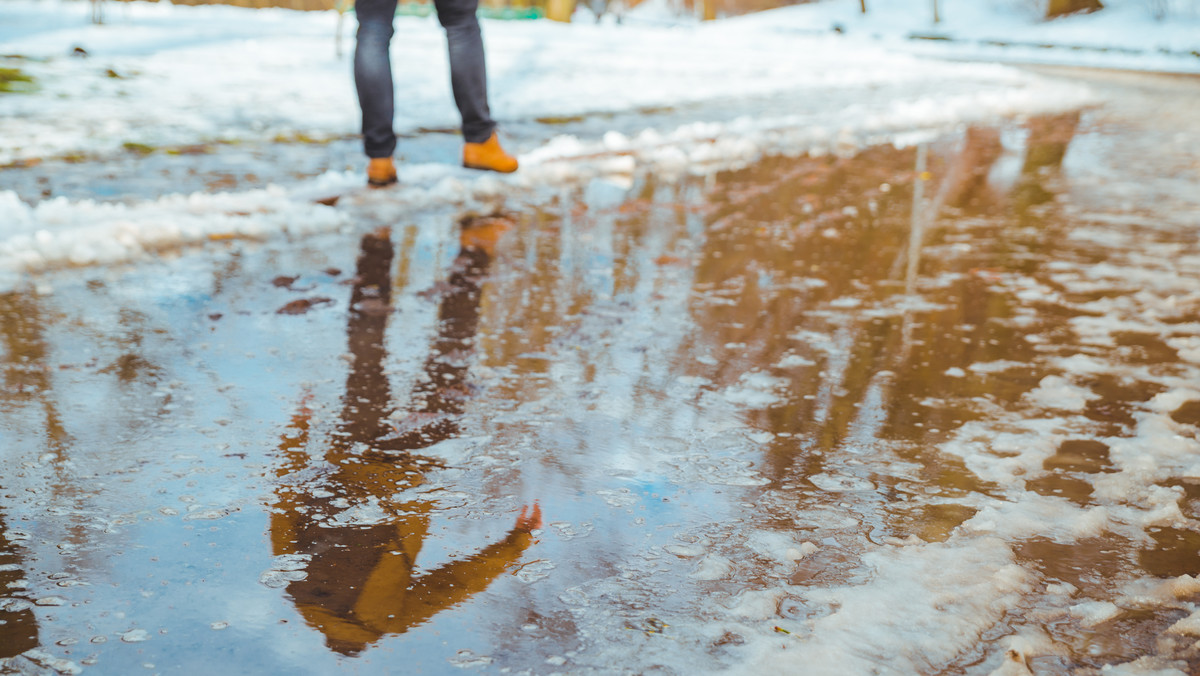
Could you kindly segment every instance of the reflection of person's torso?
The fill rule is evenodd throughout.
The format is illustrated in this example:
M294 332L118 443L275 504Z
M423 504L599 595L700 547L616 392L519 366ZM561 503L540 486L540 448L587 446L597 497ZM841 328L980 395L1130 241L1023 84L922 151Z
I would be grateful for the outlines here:
M415 616L407 623L414 564L429 526L428 514L433 505L425 500L389 507L374 499L348 501L366 512L357 516L363 519L380 519L382 523L362 524L342 520L355 518L354 507L346 509L343 496L317 498L292 494L300 504L278 505L282 509L272 517L272 531L276 554L302 554L310 557L305 579L290 583L287 589L306 621L323 632L331 649L348 654L356 653L386 633L402 631L420 620ZM377 609L381 602L387 607L385 613Z
M32 610L32 604L17 598L0 599L0 659L12 657L39 646L37 619ZM6 593L10 590L21 588L21 582L28 575L23 568L17 549L9 538L8 529L0 512L0 589Z

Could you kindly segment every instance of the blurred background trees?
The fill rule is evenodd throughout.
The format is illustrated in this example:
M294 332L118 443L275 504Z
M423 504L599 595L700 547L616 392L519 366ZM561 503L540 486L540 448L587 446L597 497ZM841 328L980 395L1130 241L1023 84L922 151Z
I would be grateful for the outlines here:
M661 3L680 16L692 16L705 20L710 20L821 0L481 0L481 13L494 18L520 19L545 17L569 22L578 6L587 9L597 18L607 13L617 16L646 2ZM1105 0L970 0L976 2L991 2L1011 5L1014 9L1047 19L1078 13L1099 11L1105 8ZM222 4L252 8L277 7L310 11L335 9L343 15L353 11L353 0L173 0L174 4L187 5ZM1150 15L1160 21L1175 16L1200 16L1200 0L1121 0L1138 4ZM862 13L869 13L875 8L908 1L915 10L926 14L937 22L943 0L858 0L858 7ZM433 12L432 0L400 0L400 14L428 14ZM102 5L105 0L91 0L94 8L93 20L98 22L102 17Z

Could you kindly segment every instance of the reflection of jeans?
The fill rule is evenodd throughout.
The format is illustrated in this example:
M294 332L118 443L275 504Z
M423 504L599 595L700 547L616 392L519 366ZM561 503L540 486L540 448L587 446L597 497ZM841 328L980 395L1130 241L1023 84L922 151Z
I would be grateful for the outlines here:
M387 157L393 154L396 143L393 127L394 97L389 51L397 0L357 0L355 9L359 22L354 63L355 81L363 118L364 149L371 158ZM465 141L476 143L486 141L494 129L487 102L485 62L482 39L476 13L479 0L434 0L438 17L447 35L453 94L462 118L462 130Z

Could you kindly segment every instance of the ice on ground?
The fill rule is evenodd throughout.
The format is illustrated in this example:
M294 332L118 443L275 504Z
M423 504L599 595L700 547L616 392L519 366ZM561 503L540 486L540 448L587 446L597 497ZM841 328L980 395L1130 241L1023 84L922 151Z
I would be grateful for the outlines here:
M123 642L130 643L137 643L147 641L150 637L149 632L143 629L133 629L122 634L121 639Z
M1061 542L1073 542L1086 538L1099 536L1107 531L1111 520L1110 509L1105 507L1080 508L1058 498L1026 494L1019 503L997 501L982 508L960 527L966 532L977 533L1013 539L1027 537L1033 534Z
M1108 601L1088 601L1071 606L1070 615L1080 621L1084 626L1091 627L1108 621L1118 616L1123 611L1115 604Z
M663 547L665 551L681 558L692 558L704 554L706 550L703 546L696 544L670 544Z
M800 559L819 550L817 546L810 542L797 543L790 535L782 533L760 531L753 534L747 541L746 546L757 555L776 564L790 566Z
M735 599L729 609L730 613L735 617L746 620L755 621L765 621L777 617L780 602L789 594L785 589L762 589L743 592Z
M1036 389L1026 394L1026 398L1030 403L1043 408L1071 411L1083 411L1086 407L1088 402L1100 398L1097 394L1087 389L1074 384L1066 379L1059 376L1048 376L1041 381Z
M809 479L814 485L823 490L832 492L855 491L871 490L875 487L873 483L863 478L840 474L826 473L812 475Z
M730 388L724 394L725 398L732 403L743 405L750 408L763 408L781 401L779 390L786 387L787 383L785 379L774 377L765 373L757 372L743 375L738 385Z
M1105 666L1102 672L1105 676L1190 676L1185 672L1173 666L1172 661L1157 657L1147 656L1122 664Z
M691 578L703 581L713 581L727 578L735 571L735 564L729 559L720 555L708 554L702 558L696 566L689 574Z
M378 500L372 497L364 502L349 507L335 514L327 521L322 523L322 527L336 528L369 526L388 522L392 515L382 507Z
M1180 337L1167 338L1166 343L1171 347L1176 349L1180 358L1195 363L1200 363L1200 336L1184 336Z
M796 354L789 354L783 358L776 364L776 368L795 368L799 367L812 366L816 365L816 362Z
M981 423L968 422L955 431L953 438L940 446L941 452L962 458L969 469L981 479L1003 485L1016 485L1041 470L1043 462L1054 454L1059 445L1070 433L1064 419L1027 419L1014 416L1008 429L998 433L995 420Z
M11 286L17 277L63 266L113 265L137 260L146 254L233 238L259 239L283 234L302 235L335 230L346 224L346 215L330 207L294 200L281 187L241 193L174 195L152 202L130 205L52 199L31 207L20 202L11 191L0 193L0 220L10 225L0 235L0 287Z
M834 612L815 621L803 640L789 644L781 651L776 640L765 634L754 640L746 673L789 673L824 674L869 673L883 663L902 673L925 673L932 666L945 664L978 643L982 634L996 623L1032 586L1032 575L1013 561L1009 547L997 538L978 538L973 540L911 547L886 547L864 556L864 563L875 571L871 585L815 589L807 593L808 600L837 608Z
M272 567L261 574L259 578L260 584L272 589L284 588L292 582L304 580L308 577L307 567L312 557L306 554L286 554L276 556Z
M36 649L23 652L20 656L27 659L31 662L46 669L51 669L54 673L63 674L69 676L75 676L83 673L84 669L80 664L64 658L59 658L43 650Z

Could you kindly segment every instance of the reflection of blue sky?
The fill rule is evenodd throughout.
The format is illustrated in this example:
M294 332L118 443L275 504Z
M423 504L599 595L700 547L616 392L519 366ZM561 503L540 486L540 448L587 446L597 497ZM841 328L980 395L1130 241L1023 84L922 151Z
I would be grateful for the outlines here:
M7 502L14 524L34 531L29 564L36 594L60 593L70 604L54 609L47 636L89 639L93 633L110 639L94 648L104 672L133 672L148 662L173 673L188 673L203 654L203 672L326 673L346 668L298 614L284 589L267 589L258 579L272 564L267 518L276 488L272 475L279 439L305 392L311 393L319 434L328 433L340 408L346 374L345 306L358 237L326 237L292 254L250 245L233 259L199 256L175 261L167 279L156 266L142 266L94 292L64 283L47 304L69 314L47 326L52 364L71 363L80 368L54 374L52 398L67 421L73 441L65 475L75 495L49 498L71 515L47 517L45 504L23 498ZM397 658L440 674L461 649L481 654L508 652L556 654L573 639L530 648L518 631L529 612L564 613L562 590L624 571L635 571L681 533L700 525L730 520L752 490L693 481L690 451L708 416L728 416L693 404L694 390L664 398L677 385L670 358L692 329L684 316L689 280L675 268L664 273L651 261L671 246L672 238L653 239L628 263L639 279L582 328L586 350L554 350L540 396L543 413L515 416L461 463L429 474L430 485L467 496L438 502L427 539L416 565L423 571L477 551L505 535L522 505L539 499L548 525L524 560L550 566L537 581L504 574L484 592L403 635L386 637L351 664L356 670L389 671ZM401 406L427 354L438 305L415 294L439 281L455 252L441 226L418 225L396 262L409 270L387 335L393 398ZM603 220L569 251L564 292L596 297L612 293L616 221ZM160 369L156 377L126 384L96 370L132 350ZM302 316L279 316L274 310L291 300L315 295L335 300ZM59 592L44 580L46 573L69 568L90 585ZM54 479L55 469L46 465L13 488L42 488ZM70 298L89 298L84 331L75 330ZM137 627L151 633L145 643L123 644L116 635ZM274 276L300 274L296 293L271 285ZM188 520L189 511L228 510L222 518ZM34 437L21 435L24 458L36 454ZM137 326L121 325L120 310L133 310ZM64 556L57 546L70 536L79 546ZM330 265L344 270L336 279L319 272ZM142 337L138 347L125 343L131 329ZM723 427L738 427L737 418L724 417ZM581 375L589 367L597 373L589 383ZM81 366L94 356L98 367Z

